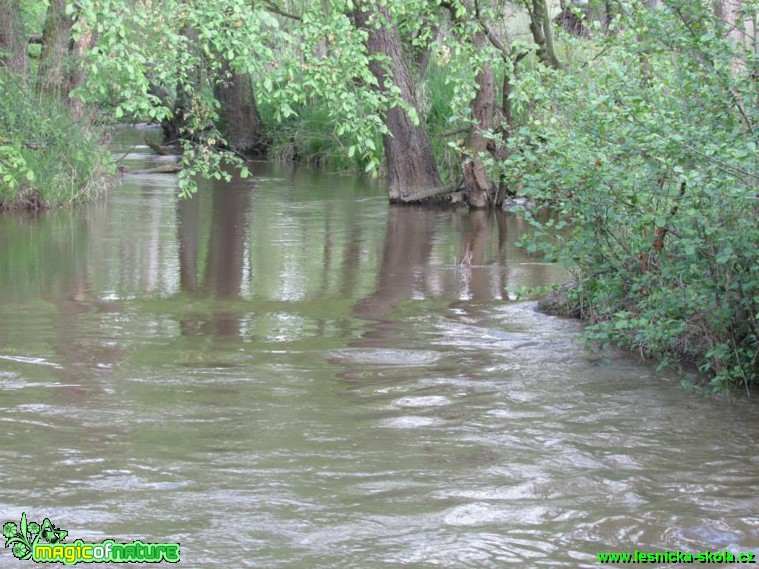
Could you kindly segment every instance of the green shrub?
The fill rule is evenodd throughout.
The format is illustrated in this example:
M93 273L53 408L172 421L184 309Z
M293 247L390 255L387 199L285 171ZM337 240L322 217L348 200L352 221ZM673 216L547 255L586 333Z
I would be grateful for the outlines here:
M615 32L594 41L596 55L559 73L542 69L524 76L515 103L530 107L530 117L512 140L506 169L521 193L537 197L562 214L563 223L541 223L532 218L540 237L524 245L570 264L581 286L575 289L589 322L588 338L609 341L664 359L684 359L696 362L710 377L713 390L759 382L759 223L757 152L759 119L755 55L728 40L708 5L682 0L652 12L641 5L619 18Z

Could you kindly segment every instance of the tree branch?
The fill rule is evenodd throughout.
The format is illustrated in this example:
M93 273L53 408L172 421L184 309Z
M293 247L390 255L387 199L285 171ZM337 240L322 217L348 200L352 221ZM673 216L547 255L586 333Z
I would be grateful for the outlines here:
M269 11L273 13L281 16L286 18L298 21L302 21L301 17L294 14L288 12L281 8L272 0L263 0L264 8Z
M511 49L506 47L496 35L492 31L485 21L482 18L479 4L479 0L474 0L475 18L481 29L485 32L486 36L492 45L501 52L504 61L508 62L511 55ZM523 55L519 59L525 56Z

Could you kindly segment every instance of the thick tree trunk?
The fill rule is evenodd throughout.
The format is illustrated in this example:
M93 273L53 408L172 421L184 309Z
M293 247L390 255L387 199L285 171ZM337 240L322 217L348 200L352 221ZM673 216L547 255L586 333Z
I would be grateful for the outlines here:
M189 131L187 118L189 114L188 110L192 105L192 95L187 93L193 90L199 91L203 88L202 83L202 75L200 67L196 65L190 71L176 86L176 93L172 93L162 85L154 84L150 87L151 92L161 99L161 104L167 108L171 108L171 116L162 120L161 125L163 136L163 145L170 146L177 146L180 140L193 138L195 133ZM188 39L187 49L197 52L199 40L197 31L190 25L182 26L180 33ZM185 88L186 81L192 84L193 88L189 90Z
M384 120L390 134L383 137L383 141L388 170L389 196L391 202L401 202L403 198L423 190L441 187L442 185L429 141L423 126L414 124L406 111L397 106L388 110ZM398 31L391 19L387 7L376 0L368 0L358 4L354 12L355 25L367 32L367 49L370 55L380 55L390 59L387 65L374 59L370 63L371 70L378 82L380 90L384 91L395 85L400 91L400 96L409 106L417 107L414 86L404 60Z
M19 0L0 0L0 52L4 52L0 59L0 66L6 66L20 77L25 79L27 70L26 38L21 15Z
M170 118L165 118L161 121L161 125L163 134L163 145L176 145L182 138L186 136L185 129L185 123L187 102L183 87L180 84L177 89L177 94L175 99L169 103L172 107L172 113Z
M39 68L38 92L47 94L56 95L60 97L68 94L69 84L69 78L66 68L66 64L69 53L72 23L70 18L65 14L66 0L51 0L48 10L43 31L43 45Z
M242 153L252 153L259 144L259 133L260 119L252 86L252 77L248 74L240 73L229 68L229 64L225 62L222 81L216 84L214 91L216 97L220 104L220 116L225 124L225 135L228 145L235 150Z

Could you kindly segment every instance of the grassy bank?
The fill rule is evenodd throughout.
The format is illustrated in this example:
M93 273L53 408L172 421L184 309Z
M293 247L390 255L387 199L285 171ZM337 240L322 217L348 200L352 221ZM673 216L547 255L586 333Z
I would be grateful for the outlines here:
M75 122L70 119L67 108L59 103L46 100L29 91L17 78L0 69L0 175L0 209L12 209L19 208L42 209L67 205L90 199L105 189L114 169L110 155L102 146L99 134L84 122Z

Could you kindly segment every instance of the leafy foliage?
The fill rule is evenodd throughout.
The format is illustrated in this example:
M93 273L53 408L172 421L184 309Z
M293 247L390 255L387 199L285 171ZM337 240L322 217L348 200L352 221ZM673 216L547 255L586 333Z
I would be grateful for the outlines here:
M512 143L507 169L524 194L549 200L563 221L559 223L533 221L541 237L526 246L568 263L579 280L578 299L592 324L587 331L588 338L614 342L660 357L689 358L712 376L712 389L759 381L759 254L757 141L756 55L728 35L707 5L686 0L676 0L655 11L625 3L614 33L595 40L596 54L562 74L540 69L524 77L515 98L532 112Z
M80 124L72 123L67 113L55 102L36 98L14 77L0 70L0 123L5 127L0 136L0 207L6 208L23 206L42 207L72 203L85 200L104 188L103 175L112 170L112 163L108 154L100 147L97 134Z

